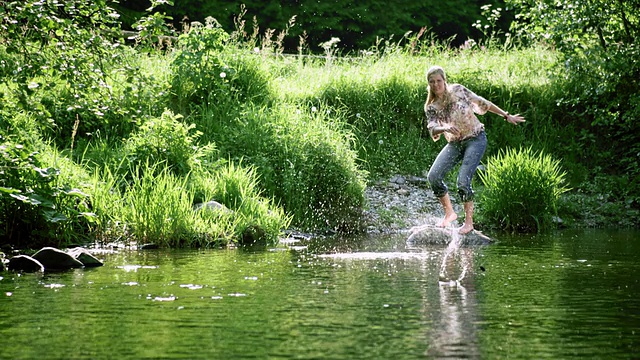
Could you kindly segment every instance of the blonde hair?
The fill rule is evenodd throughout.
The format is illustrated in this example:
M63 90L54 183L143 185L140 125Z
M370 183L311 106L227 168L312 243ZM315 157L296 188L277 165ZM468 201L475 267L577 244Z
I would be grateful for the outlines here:
M445 107L450 103L451 99L448 87L447 77L445 72L443 68L439 66L433 66L428 69L426 76L427 82L428 83L431 76L437 75L441 75L445 83L445 91L442 100L442 102ZM427 98L425 102L424 108L426 113L427 106L432 103L436 100L435 94L432 93L430 88L431 87L427 86L428 90Z

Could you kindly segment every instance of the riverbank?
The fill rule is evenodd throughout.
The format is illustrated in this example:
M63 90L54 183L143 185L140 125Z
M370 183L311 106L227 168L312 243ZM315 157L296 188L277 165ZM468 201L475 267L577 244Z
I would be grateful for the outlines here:
M405 231L414 226L426 224L434 224L443 214L440 204L428 185L425 178L413 176L395 175L387 179L381 179L368 185L365 191L366 204L364 214L364 220L367 233L371 234L400 232ZM592 193L585 191L574 191L562 195L559 202L558 215L555 219L555 223L558 228L637 228L638 213L629 202L614 201L608 193ZM461 204L452 196L454 210L460 215L463 210ZM482 229L483 225L477 215L476 228Z
M555 49L540 45L521 47L491 46L461 50L428 41L411 47L380 48L354 57L271 57L268 45L257 52L241 44L225 42L229 35L211 25L184 34L177 43L161 51L122 46L117 38L86 42L96 36L88 27L78 26L82 31L72 34L62 47L46 41L34 47L21 42L47 39L36 34L27 39L11 31L0 48L0 57L7 66L0 89L6 98L0 119L0 170L5 169L0 186L0 239L21 248L60 247L91 241L154 242L169 248L225 246L230 243L257 242L276 245L284 228L304 231L365 229L371 232L397 231L433 221L441 209L425 184L406 182L408 178L374 182L387 174L420 174L435 158L443 145L421 136L425 94L425 69L432 63L446 68L449 78L510 111L523 114L528 122L515 128L489 113L481 119L492 139L485 160L506 150L523 148L539 151L561 160L572 192L561 205L548 203L549 213L557 211L570 228L589 219L589 227L637 225L639 196L635 133L624 121L578 114L590 92L603 84L570 72ZM231 211L193 211L193 205L214 200ZM482 219L484 201L478 201L476 226L502 224L503 220ZM30 21L33 12L14 12L16 24ZM528 210L508 210L494 205L497 213L519 213L538 219ZM615 110L622 120L632 118L634 108ZM366 227L360 222L362 210L366 211ZM75 59L71 67L65 59Z
M381 179L370 185L365 189L366 206L365 211L365 221L367 233L373 234L399 232L407 230L414 226L430 223L435 223L436 218L442 215L442 210L437 199L428 187L425 178L411 176L395 175L388 179ZM462 210L460 206L453 204L456 211Z

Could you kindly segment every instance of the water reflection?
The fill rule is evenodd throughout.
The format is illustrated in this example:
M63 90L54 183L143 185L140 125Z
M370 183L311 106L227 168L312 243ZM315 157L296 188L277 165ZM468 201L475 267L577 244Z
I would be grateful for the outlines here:
M448 244L444 246L438 246L428 245L416 246L414 241L408 240L408 246L412 249L437 249L439 257L435 263L438 268L438 278L432 277L428 280L431 286L438 288L436 302L425 294L423 299L424 311L432 322L425 354L428 358L451 358L455 359L479 357L480 352L478 348L477 327L478 322L476 289L474 275L473 260L478 247L465 244L464 239L453 227L436 232L439 239L433 241L441 244L443 235Z
M440 282L451 283L450 285L460 285L464 280L472 265L472 251L467 247L462 249L462 237L455 228L445 230L451 234L451 240L443 252L442 261L440 268L439 279Z
M630 359L640 354L640 277L640 233L565 232L546 236L502 238L491 246L467 246L465 238L442 245L407 244L405 235L373 236L361 239L326 239L280 246L276 249L204 251L166 250L122 252L104 255L105 267L50 274L17 274L5 271L0 278L0 359L71 358L259 359L266 358L379 359L462 358L515 358L578 359L585 358ZM439 281L443 273L449 281Z
M429 296L424 296L423 301L425 307L424 311L432 317L433 325L431 329L426 355L430 358L475 358L479 356L476 324L478 319L477 308L476 288L474 283L473 260L475 252L475 248L471 246L463 246L463 239L454 228L445 230L452 237L447 245L441 248L439 266L438 279L429 279L438 289L438 304L431 304Z
M434 312L435 316L434 326L431 332L429 347L426 353L429 357L444 358L476 358L479 354L477 337L476 320L477 316L476 311L477 307L475 293L473 290L469 291L466 287L459 284L444 283L440 283L438 287L439 289L439 310Z
M475 358L479 356L477 329L478 320L474 265L474 255L479 247L465 245L461 236L454 229L445 231L450 238L447 246L429 244L429 241L422 241L419 245L411 241L407 242L404 237L393 237L382 240L375 238L360 242L334 244L328 248L333 251L318 256L342 264L366 263L370 268L381 269L380 261L384 261L388 268L398 269L409 261L417 262L409 270L420 279L419 295L421 323L428 324L423 330L426 336L422 344L424 350L422 355L431 358ZM439 230L438 235L438 244L442 242L442 234ZM390 248L395 251L384 251Z

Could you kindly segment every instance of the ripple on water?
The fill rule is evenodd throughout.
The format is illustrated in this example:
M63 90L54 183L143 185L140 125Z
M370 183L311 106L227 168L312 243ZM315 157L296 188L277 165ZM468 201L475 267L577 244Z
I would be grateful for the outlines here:
M182 288L186 288L191 290L195 290L202 289L203 287L202 285L190 284L181 284L180 287Z
M405 252L356 252L352 253L346 253L324 254L318 255L319 258L341 259L352 260L393 260L397 259L401 260L416 259L423 260L436 258L439 254L436 252L423 252L419 253Z
M152 266L144 265L146 266L140 265L124 265L122 266L117 266L116 268L125 270L127 272L135 272L139 270L140 269L156 269L159 267L157 266Z

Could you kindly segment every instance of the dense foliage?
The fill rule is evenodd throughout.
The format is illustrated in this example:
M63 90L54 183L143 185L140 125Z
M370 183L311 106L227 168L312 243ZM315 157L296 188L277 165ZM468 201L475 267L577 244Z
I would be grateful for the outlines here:
M140 39L138 49L125 47L119 29L118 14L104 2L54 1L2 2L2 81L0 92L3 96L1 121L2 151L0 204L3 208L1 238L6 242L21 246L60 245L100 238L106 240L119 239L157 242L165 246L212 246L232 241L273 243L291 219L280 208L261 196L256 184L256 172L219 159L213 143L200 144L194 126L178 121L182 117L164 110L173 103L169 78L162 68L156 69L148 65L157 57L144 57L156 46ZM193 211L193 205L215 199L228 207L229 212ZM148 35L157 34L151 25L156 15L150 15L144 22ZM237 188L219 183L237 183Z
M469 38L478 36L479 32L473 25L476 21L482 19L480 6L490 4L497 8L504 8L501 0L482 1L466 0L440 1L434 0L410 2L399 0L376 0L364 2L335 0L325 1L299 0L290 2L249 0L241 2L189 0L176 1L173 6L160 7L173 18L174 27L180 32L184 18L202 23L207 16L215 17L227 32L233 31L240 21L248 20L247 31L250 35L256 26L261 36L267 37L270 32L275 36L286 31L289 36L284 41L287 52L296 53L300 45L315 51L322 51L322 44L334 38L340 39L341 48L347 51L356 51L366 49L383 41L401 42L407 32L419 33L422 28L427 29L441 40L452 39L454 44L461 44ZM147 5L141 5L141 1L123 0L119 5L130 12L133 21L135 12L142 12ZM508 21L499 24L505 31L508 27ZM289 22L294 18L294 26Z
M554 76L558 83L565 83L566 93L558 93L557 106L565 111L558 112L557 120L577 137L579 144L575 145L584 155L578 160L587 164L596 172L627 174L629 183L620 190L619 196L637 207L640 202L640 168L637 163L640 147L638 139L640 110L640 51L636 40L640 37L639 1L605 0L579 1L527 0L507 0L507 4L517 7L519 21L512 26L518 35L531 41L543 41L551 43L563 55L564 69L557 71ZM566 151L577 152L575 148Z
M89 196L81 184L74 184L74 179L67 174L61 174L62 164L48 164L45 156L32 147L0 135L0 236L6 240L28 239L32 242L47 244L47 240L73 242L84 233L94 220L95 215L90 211Z

